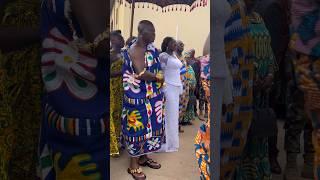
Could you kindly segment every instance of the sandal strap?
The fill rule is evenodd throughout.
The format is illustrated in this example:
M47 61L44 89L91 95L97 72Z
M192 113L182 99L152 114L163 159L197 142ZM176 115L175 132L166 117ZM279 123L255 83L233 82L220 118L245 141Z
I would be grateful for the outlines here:
M133 174L138 174L142 173L142 169L140 167L136 169L133 169L129 168L130 173Z
M145 162L152 163L158 163L154 161L155 160L149 159Z

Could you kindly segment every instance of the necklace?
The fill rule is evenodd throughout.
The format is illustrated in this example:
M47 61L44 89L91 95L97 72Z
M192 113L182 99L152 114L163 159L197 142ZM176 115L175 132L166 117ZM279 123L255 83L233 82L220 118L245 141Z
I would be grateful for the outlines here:
M64 5L65 6L64 11L64 15L66 18L68 22L69 30L71 31L72 35L72 42L71 40L70 45L74 50L78 51L80 49L87 50L85 51L91 52L90 49L91 51L90 47L87 46L87 42L82 38L79 38L78 34L77 36L77 32L73 25L72 16L71 17L72 13L71 7L70 0L65 0Z

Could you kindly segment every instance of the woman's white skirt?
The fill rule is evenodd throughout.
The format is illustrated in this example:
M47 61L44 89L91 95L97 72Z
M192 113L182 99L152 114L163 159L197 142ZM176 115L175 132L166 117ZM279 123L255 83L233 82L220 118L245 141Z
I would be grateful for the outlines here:
M179 96L182 92L182 86L176 86L168 84L166 84L164 91L165 96L166 100L165 105L165 114L166 118L165 119L165 131L166 141L164 145L163 143L161 149L157 152L174 152L178 151L179 145L179 130L178 132L179 126Z

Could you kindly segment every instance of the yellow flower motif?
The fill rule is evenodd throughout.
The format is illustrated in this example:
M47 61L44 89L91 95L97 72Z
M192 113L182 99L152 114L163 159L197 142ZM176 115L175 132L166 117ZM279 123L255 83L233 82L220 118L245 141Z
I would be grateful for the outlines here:
M132 127L136 133L137 130L141 130L144 129L144 126L142 122L138 120L142 119L141 115L140 115L139 111L135 110L133 111L129 114L127 114L128 118L128 125L127 129L130 130Z

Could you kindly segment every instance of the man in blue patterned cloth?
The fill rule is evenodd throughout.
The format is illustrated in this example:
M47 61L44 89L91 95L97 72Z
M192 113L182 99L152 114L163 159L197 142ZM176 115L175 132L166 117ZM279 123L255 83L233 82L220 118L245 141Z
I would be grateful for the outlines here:
M146 155L155 152L159 150L163 141L164 129L164 112L163 114L164 96L162 89L164 80L159 59L159 52L152 44L155 39L155 29L153 25L150 21L143 20L139 23L138 30L138 37L129 44L127 49L123 52L125 61L123 67L123 79L124 97L123 104L122 127L122 131L123 135L131 161L128 173L132 175L134 179L138 179L141 180L146 179L146 175L144 174L139 166L147 166L153 169L158 169L162 166L148 157Z

